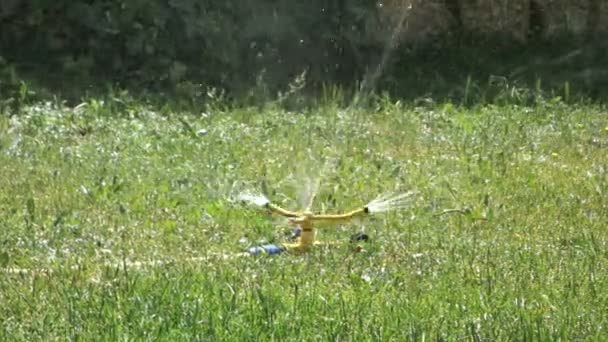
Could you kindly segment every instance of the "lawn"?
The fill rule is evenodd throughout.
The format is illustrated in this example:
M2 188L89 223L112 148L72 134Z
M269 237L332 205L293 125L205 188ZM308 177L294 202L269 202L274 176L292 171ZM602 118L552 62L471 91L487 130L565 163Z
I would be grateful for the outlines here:
M203 108L174 111L132 100L112 98L87 100L75 107L42 102L23 107L15 116L0 115L0 340L347 340L606 340L608 331L608 108L591 103L541 99L532 104L469 105L423 101L414 104L379 98L368 106L341 106L329 100L302 111L289 111L278 105L234 108L217 103ZM290 229L286 221L235 200L241 191L262 192L277 204L300 210L308 179L322 182L313 209L322 212L342 212L362 205L384 193L417 191L410 207L335 226L320 227L319 239L346 242L333 248L319 248L303 255L229 257L254 245L283 242ZM372 239L356 254L347 244L350 235L363 231Z

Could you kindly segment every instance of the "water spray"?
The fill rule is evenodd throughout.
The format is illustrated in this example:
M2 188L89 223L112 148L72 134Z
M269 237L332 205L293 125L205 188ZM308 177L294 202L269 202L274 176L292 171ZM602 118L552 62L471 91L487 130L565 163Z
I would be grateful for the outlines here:
M376 66L373 71L367 73L363 79L359 90L363 93L369 93L375 90L376 84L383 73L388 63L393 51L398 44L399 37L407 26L407 17L412 9L412 5L410 2L404 9L403 7L399 9L399 17L391 33L386 41L379 63Z
M392 194L381 196L368 203L366 206L370 213L377 213L403 209L409 207L416 193L414 192L407 192L399 194L396 195Z
M266 205L271 202L266 198L266 196L259 194L254 194L247 192L238 195L238 200L250 203L257 206L262 207L266 206Z

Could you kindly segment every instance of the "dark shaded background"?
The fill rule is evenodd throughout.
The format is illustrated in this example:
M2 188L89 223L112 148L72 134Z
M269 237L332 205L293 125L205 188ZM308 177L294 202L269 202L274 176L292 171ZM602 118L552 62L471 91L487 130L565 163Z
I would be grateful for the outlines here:
M493 91L515 87L559 92L566 84L570 91L599 99L604 97L608 83L606 36L593 30L547 36L546 9L534 1L527 1L525 40L507 32L485 32L467 27L463 22L463 9L470 1L435 1L450 13L449 29L424 35L424 39L411 39L423 35L411 28L406 39L401 39L399 6L387 9L391 2L379 3L362 0L313 0L309 1L235 0L220 1L166 0L43 1L3 0L0 6L0 94L5 99L23 91L23 80L66 97L79 97L81 91L109 84L138 91L177 92L187 96L196 96L210 88L222 89L232 98L270 97L289 90L295 82L302 92L317 93L330 85L352 90L387 91L396 96L409 98L434 97L460 98L475 91L485 96ZM588 1L589 25L599 20L599 1ZM410 1L415 16L420 2Z

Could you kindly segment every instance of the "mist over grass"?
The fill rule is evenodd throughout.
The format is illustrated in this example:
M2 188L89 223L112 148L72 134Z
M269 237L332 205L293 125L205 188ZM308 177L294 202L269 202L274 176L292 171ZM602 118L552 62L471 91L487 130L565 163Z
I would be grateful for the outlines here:
M473 339L496 340L531 339L606 339L608 268L606 221L608 114L605 105L536 96L532 104L514 97L494 103L404 102L385 97L366 102L368 106L343 106L336 87L315 105L294 111L275 105L229 107L219 101L204 107L180 106L161 109L125 96L86 99L76 107L54 102L25 103L14 116L0 115L0 268L0 340L75 339L334 340ZM326 212L346 212L389 192L417 191L407 208L336 227L320 227L319 239L347 241L350 235L363 230L372 239L359 254L345 246L315 249L308 254L225 259L217 255L236 253L265 242L284 242L289 226L259 210L236 204L234 195L244 190L256 190L289 209L302 209L300 199L306 177L320 174L324 173L312 210ZM130 267L133 262L163 261L163 265Z

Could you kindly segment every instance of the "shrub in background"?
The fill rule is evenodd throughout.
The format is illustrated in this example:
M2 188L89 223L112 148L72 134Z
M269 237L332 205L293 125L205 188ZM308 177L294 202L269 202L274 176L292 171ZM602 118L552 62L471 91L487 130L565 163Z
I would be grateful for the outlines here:
M305 84L313 87L322 83L353 84L360 81L376 84L400 84L404 77L442 83L438 63L449 64L445 69L468 73L468 69L453 63L456 58L477 68L482 56L471 59L452 49L461 42L461 32L506 35L524 44L533 30L543 37L562 31L578 33L601 31L608 16L608 6L600 0L488 0L382 0L377 2L365 0L319 0L301 1L249 0L202 1L192 0L108 0L90 1L52 0L1 0L0 5L0 52L9 65L19 64L21 74L31 73L55 85L92 80L138 86L147 89L178 88L188 93L210 87L224 89L231 93L248 92L256 83L272 94L305 73ZM425 55L414 64L410 51L414 50ZM490 39L490 43L504 47L506 39ZM479 45L480 53L488 49L486 41ZM427 70L421 67L430 60L433 64Z
M360 66L361 52L370 44L363 38L370 26L366 23L375 19L375 4L361 0L338 1L320 0L306 1L239 0L213 1L179 0L125 0L81 1L59 0L49 1L3 0L0 6L0 44L8 59L34 67L40 64L80 76L95 73L120 82L136 81L149 86L175 84L185 79L199 80L208 85L225 88L239 88L241 84L250 84L262 75L270 83L283 83L306 70L310 79L350 79Z

